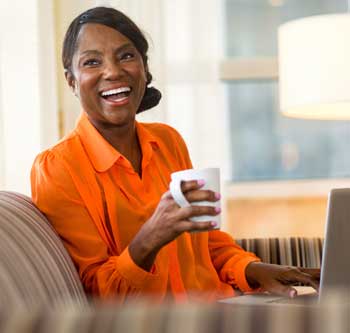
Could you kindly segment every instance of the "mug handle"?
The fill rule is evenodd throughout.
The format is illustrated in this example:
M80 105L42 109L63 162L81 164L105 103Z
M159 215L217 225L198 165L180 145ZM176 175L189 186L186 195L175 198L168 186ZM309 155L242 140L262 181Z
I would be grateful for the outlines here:
M182 180L178 179L171 181L169 187L174 200L180 207L187 207L192 205L187 201L187 200L183 193L182 194L181 185Z

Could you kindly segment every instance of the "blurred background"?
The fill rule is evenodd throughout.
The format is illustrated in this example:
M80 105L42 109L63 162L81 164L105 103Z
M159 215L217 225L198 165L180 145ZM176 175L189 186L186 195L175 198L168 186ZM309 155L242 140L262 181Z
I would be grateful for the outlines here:
M114 0L109 1L69 0L0 0L0 188L30 194L29 172L35 156L71 131L80 112L79 104L65 82L60 56L63 37L72 19L88 8L100 5L115 7L130 16L144 31L150 43L150 68L154 78L153 84L162 91L163 97L159 106L138 116L140 121L168 123L180 132L187 143L195 167L221 167L222 181L224 228L237 238L270 237L323 237L327 195L331 188L350 187L350 157L348 153L350 141L350 121L326 121L291 119L279 114L277 45L277 29L283 22L312 15L347 12L347 0Z

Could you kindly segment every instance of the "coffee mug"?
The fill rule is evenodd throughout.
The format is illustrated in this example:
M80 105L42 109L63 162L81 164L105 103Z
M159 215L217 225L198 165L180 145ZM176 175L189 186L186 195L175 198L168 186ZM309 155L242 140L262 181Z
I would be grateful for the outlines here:
M192 205L207 206L211 206L221 208L221 201L211 202L206 201L192 202L193 203L188 202L181 189L181 181L201 180L205 180L205 184L199 189L204 190L210 190L215 192L220 193L220 168L207 168L205 169L189 169L171 173L170 191L176 203L181 207L186 207ZM221 223L221 218L220 214L215 216L205 215L197 216L190 218L191 221L198 222L204 222L213 221L217 223L217 226L213 229L220 229Z

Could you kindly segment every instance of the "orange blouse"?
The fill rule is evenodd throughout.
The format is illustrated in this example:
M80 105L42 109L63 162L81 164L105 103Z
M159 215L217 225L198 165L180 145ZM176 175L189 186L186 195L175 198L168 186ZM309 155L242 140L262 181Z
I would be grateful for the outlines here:
M150 272L144 270L135 264L129 254L128 245L140 228L152 215L163 193L168 190L171 172L193 167L186 146L182 138L173 128L160 123L147 124L135 123L142 151L142 180L136 173L128 160L111 146L99 133L89 121L83 112L76 127L72 133L53 147L38 155L33 165L31 174L32 196L34 202L50 221L63 241L78 269L80 276L87 293L104 298L117 296L121 302L128 297L151 295L156 301L162 301L168 293L176 300L185 300L193 297L209 301L234 295L233 286L244 291L251 290L245 278L245 269L249 262L260 260L251 253L245 252L226 233L219 231L195 233L185 233L161 249Z

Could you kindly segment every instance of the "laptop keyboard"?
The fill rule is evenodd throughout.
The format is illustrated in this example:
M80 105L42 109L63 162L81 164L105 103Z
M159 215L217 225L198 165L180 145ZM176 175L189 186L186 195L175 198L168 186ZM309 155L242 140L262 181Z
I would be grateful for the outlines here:
M318 301L318 294L314 293L312 294L308 294L300 295L294 298L280 298L269 301L268 303L290 304L306 305L311 304L316 304Z

